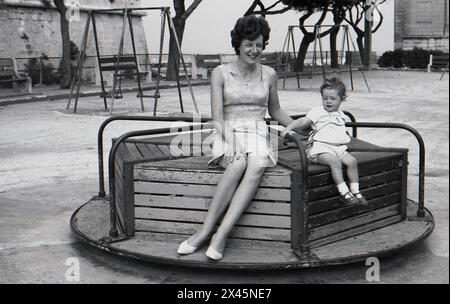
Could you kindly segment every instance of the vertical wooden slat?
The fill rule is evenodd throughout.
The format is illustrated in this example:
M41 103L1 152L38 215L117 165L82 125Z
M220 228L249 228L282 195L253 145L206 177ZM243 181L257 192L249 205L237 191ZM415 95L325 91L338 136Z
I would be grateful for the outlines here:
M407 198L407 188L408 164L408 156L407 152L403 152L402 165L403 172L402 177L402 191L401 210L401 214L402 220L406 220L407 218L407 203L408 205Z
M291 174L291 247L294 249L300 249L300 238L301 229L300 224L301 206L300 206L302 198L301 187L301 180L299 171L293 171Z
M124 170L123 174L124 178L123 183L123 206L124 210L123 211L125 228L125 234L128 236L134 236L135 232L135 219L134 186L134 168L133 164L124 164Z
M155 144L146 144L147 148L150 150L153 155L153 157L157 158L165 156L164 155L164 153L159 149L158 148Z
M151 159L153 156L153 154L144 143L136 143L136 146L140 152L143 156L144 159Z
M161 151L163 153L169 157L170 156L172 156L172 152L171 151L167 145L157 145L157 146Z
M136 146L135 143L131 142L125 142L126 146L133 160L137 160L142 159L142 155L141 153Z

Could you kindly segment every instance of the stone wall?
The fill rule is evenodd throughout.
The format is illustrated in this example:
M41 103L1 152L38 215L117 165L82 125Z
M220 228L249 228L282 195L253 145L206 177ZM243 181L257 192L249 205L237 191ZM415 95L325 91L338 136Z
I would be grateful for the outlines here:
M449 28L448 21L449 19L448 0L396 0L395 7L395 48L411 49L415 47L420 47L425 49L449 51Z
M39 57L43 54L50 57L49 61L57 69L60 59L62 52L62 47L60 29L60 15L54 8L45 7L40 1L32 0L0 0L0 58L7 57L17 58L18 67L23 70L30 57ZM99 41L99 47L102 55L112 55L118 53L123 16L119 14L98 14L96 19ZM87 10L94 8L102 8L121 7L122 1L96 0L79 0L80 8L79 20L73 20L70 24L70 32L71 40L80 48L87 17ZM95 74L96 54L91 23L86 52L88 57L85 66L91 67L85 70L85 81L95 81ZM137 53L148 53L144 30L140 15L135 15L133 21ZM132 53L131 41L128 26L125 37L124 53ZM134 6L140 6L140 1L135 1Z

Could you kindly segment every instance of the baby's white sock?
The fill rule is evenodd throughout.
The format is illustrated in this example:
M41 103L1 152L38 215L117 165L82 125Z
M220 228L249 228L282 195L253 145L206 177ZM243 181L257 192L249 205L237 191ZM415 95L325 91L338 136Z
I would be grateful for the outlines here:
M359 193L359 183L350 183L350 189L353 194Z
M349 193L349 189L345 183L340 183L342 184L337 185L338 190L341 195L345 195L348 191Z

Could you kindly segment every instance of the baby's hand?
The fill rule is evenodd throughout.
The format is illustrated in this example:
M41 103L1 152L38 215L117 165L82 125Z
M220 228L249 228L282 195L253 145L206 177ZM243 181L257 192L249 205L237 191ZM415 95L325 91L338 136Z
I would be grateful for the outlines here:
M281 130L280 136L283 138L285 138L286 134L291 133L289 134L293 133L291 129L287 127L282 131Z

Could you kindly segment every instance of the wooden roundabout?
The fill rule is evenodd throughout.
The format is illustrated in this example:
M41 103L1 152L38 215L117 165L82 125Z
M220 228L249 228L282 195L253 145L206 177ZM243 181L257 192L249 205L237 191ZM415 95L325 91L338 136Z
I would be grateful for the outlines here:
M100 128L98 137L99 153L99 194L75 211L70 220L72 231L86 243L111 254L151 262L182 266L230 269L278 269L301 268L352 263L372 257L382 257L414 245L429 236L434 228L433 215L424 207L424 190L425 146L417 131L403 124L356 122L352 114L345 112L353 120L346 125L354 130L349 150L358 160L362 193L369 201L369 206L346 205L340 200L329 169L324 166L308 163L302 137L288 135L286 141L281 140L274 129L274 142L278 147L278 166L266 170L256 196L235 227L227 243L224 259L216 262L207 258L204 253L206 246L189 255L178 255L175 251L181 242L196 231L203 221L216 185L223 173L223 169L212 169L207 166L212 128L207 119L183 119L172 117L115 116L107 119ZM357 138L358 128L403 129L413 134L419 142L419 198L417 202L407 199L408 173L408 149L378 147ZM172 130L168 128L128 132L114 140L108 159L110 196L104 193L103 131L108 124L116 120L169 121L185 121L183 128Z

